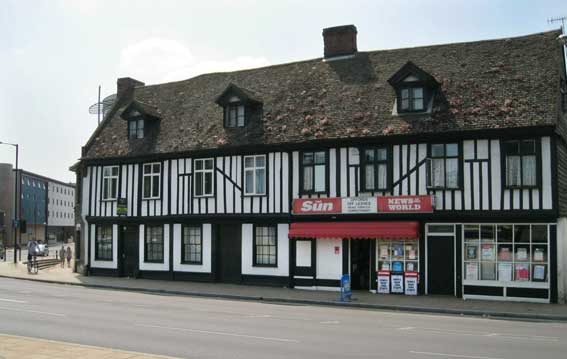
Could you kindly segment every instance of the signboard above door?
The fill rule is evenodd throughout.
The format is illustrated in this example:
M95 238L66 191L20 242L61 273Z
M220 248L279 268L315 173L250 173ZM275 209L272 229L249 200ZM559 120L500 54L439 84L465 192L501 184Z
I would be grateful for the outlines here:
M432 196L384 196L380 197L345 197L297 199L293 200L293 215L299 215L343 214L362 214L385 213L432 213L434 206Z

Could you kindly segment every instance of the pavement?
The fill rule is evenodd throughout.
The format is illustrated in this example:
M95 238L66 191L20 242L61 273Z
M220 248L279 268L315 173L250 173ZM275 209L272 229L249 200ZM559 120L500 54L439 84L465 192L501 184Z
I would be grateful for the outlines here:
M22 279L95 288L116 289L149 293L242 300L248 300L278 303L319 305L358 308L377 309L458 315L464 315L518 319L567 321L567 305L475 300L466 300L449 296L426 296L378 295L363 291L354 291L352 303L342 303L337 300L339 295L337 292L304 290L274 287L270 287L217 283L206 283L105 277L97 276L84 276L65 268L56 267L41 271L37 274L28 274L25 265L1 262L0 267L0 277Z
M392 358L429 359L434 358L501 359L564 358L567 351L567 323L546 321L506 320L476 317L429 314L281 303L205 298L64 285L0 278L0 333L10 335L143 353L185 358L229 358L233 359L296 358ZM92 355L77 355L78 358L106 358L99 352Z
M22 359L73 359L80 357L85 359L92 358L117 359L130 359L173 358L164 356L145 354L134 352L122 351L113 349L76 344L50 340L0 334L0 358L5 359L15 358Z

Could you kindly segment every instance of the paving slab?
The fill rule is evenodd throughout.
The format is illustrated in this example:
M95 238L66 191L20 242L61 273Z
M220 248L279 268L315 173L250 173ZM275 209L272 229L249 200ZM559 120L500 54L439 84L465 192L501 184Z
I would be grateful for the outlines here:
M56 359L74 359L78 357L85 359L93 358L100 359L131 359L135 358L144 359L154 359L158 358L171 359L175 359L172 357L132 352L100 347L90 346L42 339L0 334L0 358L5 359Z
M36 274L28 274L25 264L0 263L0 276L12 278L89 287L136 291L159 294L182 295L241 300L253 300L269 302L308 304L361 308L367 308L432 313L455 314L509 318L526 319L567 321L567 305L479 300L466 300L450 296L432 296L377 295L366 291L354 291L353 301L349 303L338 302L339 292L328 291L304 290L286 288L218 283L205 283L195 282L87 276L72 272L69 268L56 267L40 271Z

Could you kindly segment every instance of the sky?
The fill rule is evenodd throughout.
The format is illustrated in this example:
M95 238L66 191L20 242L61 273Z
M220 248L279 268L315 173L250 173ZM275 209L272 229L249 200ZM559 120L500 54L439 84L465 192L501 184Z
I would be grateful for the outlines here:
M198 1L148 0L0 0L0 141L20 144L20 166L29 171L69 182L76 180L74 174L67 169L80 158L81 149L97 126L97 116L88 114L88 108L97 101L98 85L102 86L102 97L115 93L117 78L128 76L149 84L186 79L203 73L243 69L321 57L323 53L322 28L353 23L358 28L358 50L364 51L509 37L557 29L559 24L547 24L550 17L567 16L567 0L444 0L302 1L204 0ZM0 163L13 163L16 155L12 147L0 145Z

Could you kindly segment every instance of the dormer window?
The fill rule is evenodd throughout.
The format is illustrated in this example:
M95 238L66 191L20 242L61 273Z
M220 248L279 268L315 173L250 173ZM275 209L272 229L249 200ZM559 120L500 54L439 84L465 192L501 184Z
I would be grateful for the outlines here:
M438 82L430 75L409 61L398 71L388 81L396 91L396 99L393 114L416 113L430 113L432 108L434 95L439 86Z
M224 115L223 123L225 128L243 128L247 126L249 122L261 114L262 103L248 90L239 87L233 84L229 84L227 88L223 92L215 101L218 105L222 106Z
M128 120L128 135L129 139L140 139L144 138L144 119L138 118L139 119L134 119Z
M242 104L231 104L226 106L225 107L225 119L224 124L225 122L225 127L229 128L244 127L245 125L245 106Z

